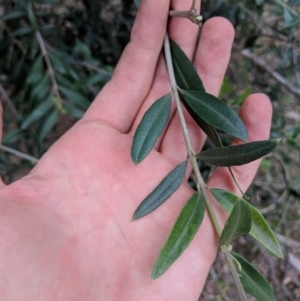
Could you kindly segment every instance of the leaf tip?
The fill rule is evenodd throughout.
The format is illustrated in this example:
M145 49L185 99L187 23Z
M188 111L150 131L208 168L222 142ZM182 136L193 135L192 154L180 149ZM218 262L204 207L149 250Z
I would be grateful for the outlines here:
M275 141L277 145L281 142L282 137L280 137L278 138L273 140Z
M136 166L140 163L139 159L138 161L136 157L135 159L135 157L131 155L131 159L134 165Z
M133 215L132 217L132 221L134 221L142 217L137 210L136 210Z
M154 280L158 278L163 274L159 271L160 270L156 268L156 266L154 266L151 276L151 280L152 279Z

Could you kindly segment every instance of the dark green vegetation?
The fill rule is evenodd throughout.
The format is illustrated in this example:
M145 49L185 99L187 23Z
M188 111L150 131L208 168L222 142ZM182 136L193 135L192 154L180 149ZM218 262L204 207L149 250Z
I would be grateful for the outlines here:
M79 1L32 1L32 7L27 0L4 1L0 5L0 97L5 109L4 120L4 128L5 134L3 144L38 158L48 149L51 144L81 116L97 93L109 79L116 63L128 40L136 9L132 1L95 1L91 0ZM273 102L274 112L272 138L282 137L279 147L263 160L258 175L247 194L251 199L251 203L262 210L264 217L268 220L284 247L284 261L280 261L272 257L250 238L237 240L234 244L234 250L242 254L260 270L268 278L275 290L276 300L296 300L300 294L299 281L296 258L300 259L299 211L300 179L299 172L300 124L300 40L300 1L267 1L257 0L240 2L212 0L202 2L204 20L217 15L225 16L233 22L237 32L232 58L220 97L236 109L250 92L265 92ZM217 261L212 271L200 300L228 300L236 300L234 290L220 290L232 285L229 277L223 266L223 261ZM7 184L29 171L33 164L18 157L1 152L0 157L1 172ZM55 81L48 65L42 57L44 44L54 71ZM203 175L207 175L211 167L200 162ZM224 145L228 145L228 138L221 136ZM210 148L210 141L205 147Z

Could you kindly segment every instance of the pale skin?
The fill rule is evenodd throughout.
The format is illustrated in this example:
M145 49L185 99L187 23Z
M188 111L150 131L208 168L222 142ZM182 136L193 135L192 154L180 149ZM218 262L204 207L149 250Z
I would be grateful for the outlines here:
M193 192L185 180L177 192L157 210L140 220L132 221L132 215L139 204L164 177L177 165L186 159L186 151L176 110L172 107L172 117L167 128L151 153L140 165L136 166L131 162L130 155L133 134L144 113L155 100L169 91L170 87L161 51L170 7L177 10L190 10L190 1L176 0L170 1L144 0L135 22L130 42L124 52L111 80L99 94L83 118L57 142L47 152L28 176L8 186L2 183L0 191L0 294L3 301L97 301L101 300L144 301L197 301L217 251L217 240L210 219L206 216L194 240L175 264L161 277L156 280L150 278L153 265L182 207ZM221 18L213 18L204 25L199 47L195 55L194 63L208 91L217 96L229 61L234 32L229 22ZM240 111L240 115L249 130L249 141L268 139L272 110L270 102L263 94L255 94L248 97ZM174 18L170 21L168 29L171 38L175 40L189 57L193 57L197 26L185 19ZM207 183L211 187L223 188L239 194L227 169L218 168ZM242 167L232 168L243 190L249 186L258 168L259 160ZM186 115L194 149L199 152L205 140L205 135L198 129L190 118ZM221 208L212 200L220 225L224 224L226 216Z

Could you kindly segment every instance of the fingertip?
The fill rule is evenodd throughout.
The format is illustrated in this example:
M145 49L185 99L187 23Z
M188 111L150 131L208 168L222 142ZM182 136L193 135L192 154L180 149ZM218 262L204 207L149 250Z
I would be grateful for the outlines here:
M260 93L256 93L251 95L247 97L242 106L239 114L245 125L248 130L249 136L249 141L260 140L268 139L270 134L272 114L272 104L269 98L264 94Z
M235 30L231 22L227 19L223 17L215 17L211 18L204 23L203 27L206 31L213 32L215 31L215 28L218 28L218 31L216 31L215 35L221 35L228 39L233 40L235 34Z

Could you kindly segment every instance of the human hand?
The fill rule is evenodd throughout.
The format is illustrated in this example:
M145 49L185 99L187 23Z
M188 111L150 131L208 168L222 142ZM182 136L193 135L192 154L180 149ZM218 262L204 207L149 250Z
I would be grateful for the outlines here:
M210 219L206 216L193 242L171 268L161 277L156 280L151 280L152 267L182 207L193 192L185 181L166 203L148 216L133 222L132 215L140 203L174 167L186 159L186 151L178 117L173 106L172 117L166 130L149 156L138 167L131 162L130 151L134 132L144 113L154 101L170 90L168 77L161 52L169 8L169 1L144 0L137 17L130 42L124 52L111 80L99 94L83 118L57 142L47 152L28 176L8 186L1 185L0 194L0 291L4 301L34 300L48 301L141 300L197 300L217 250L217 241ZM208 21L203 27L200 44L195 56L194 62L208 92L217 96L220 88L230 55L234 32L229 22L221 18L215 18ZM265 96L257 94L248 97L240 111L240 115L248 129L250 141L268 138L270 128L271 104ZM198 28L188 20L176 19L169 20L169 36L192 58ZM226 168L218 168L209 180L208 186L227 189L239 194ZM244 190L249 186L260 162L257 161L234 169L237 179ZM205 140L205 136L187 115L188 124L194 148L200 150ZM171 9L187 10L191 7L188 1L172 0ZM212 199L220 224L224 223L226 215ZM189 166L187 177L191 170Z

